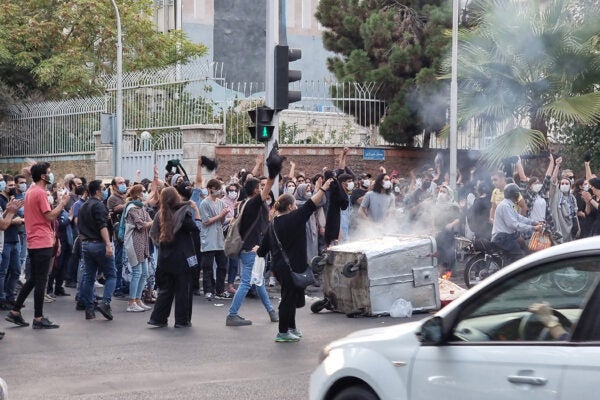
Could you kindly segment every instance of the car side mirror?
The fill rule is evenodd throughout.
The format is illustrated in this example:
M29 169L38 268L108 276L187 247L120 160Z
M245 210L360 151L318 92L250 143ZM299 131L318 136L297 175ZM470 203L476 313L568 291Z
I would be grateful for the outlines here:
M443 320L440 316L436 316L427 320L422 324L420 328L416 333L418 339L422 344L431 345L438 345L442 343L443 339Z

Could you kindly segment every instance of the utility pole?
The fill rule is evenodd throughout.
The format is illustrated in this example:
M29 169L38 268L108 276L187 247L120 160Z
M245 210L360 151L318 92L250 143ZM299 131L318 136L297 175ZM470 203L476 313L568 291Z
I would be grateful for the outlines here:
M115 148L113 164L114 176L121 176L122 157L123 121L123 84L122 80L123 76L123 63L121 20L119 10L115 1L116 0L111 0L115 11L117 23L117 77L116 100L116 137L113 141Z
M449 147L449 184L456 197L457 162L457 75L458 53L458 25L459 7L458 0L453 0L452 25L452 47L451 70L451 87L450 110L450 124Z
M265 75L265 105L272 108L274 105L274 48L278 41L280 33L280 5L286 0L267 0L266 14L266 52ZM274 142L279 140L279 132L278 114L274 113L271 123L274 127L272 137L265 145L265 161L272 150ZM272 189L276 200L279 195L279 180L276 176ZM264 165L265 175L269 175Z

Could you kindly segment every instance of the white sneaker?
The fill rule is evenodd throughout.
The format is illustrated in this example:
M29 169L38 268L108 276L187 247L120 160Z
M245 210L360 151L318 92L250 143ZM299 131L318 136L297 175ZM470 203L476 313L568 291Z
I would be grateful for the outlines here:
M144 303L141 300L135 303L141 308L145 310L149 310L153 308L149 306Z
M102 288L105 286L97 281L94 282L94 287L97 288Z
M127 312L142 312L146 311L145 309L141 308L138 304L134 303L129 305L128 305L126 309Z
M269 278L268 286L272 287L276 286L277 282L275 277L271 276Z

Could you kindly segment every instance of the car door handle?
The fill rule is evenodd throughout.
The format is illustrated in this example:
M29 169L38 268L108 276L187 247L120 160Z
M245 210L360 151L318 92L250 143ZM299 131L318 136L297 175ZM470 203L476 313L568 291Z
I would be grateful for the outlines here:
M507 380L511 383L524 384L526 384L538 386L542 386L546 384L548 379L541 377L529 376L513 375L512 376L508 376Z

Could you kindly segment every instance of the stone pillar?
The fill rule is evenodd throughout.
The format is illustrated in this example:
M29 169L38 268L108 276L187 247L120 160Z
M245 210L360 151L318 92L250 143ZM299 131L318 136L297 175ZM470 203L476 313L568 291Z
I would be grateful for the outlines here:
M212 159L216 157L216 146L223 141L224 134L223 129L223 125L219 124L205 124L203 125L196 125L182 126L182 142L183 158L181 161L189 176L190 180L194 181L197 171L197 161L200 156L205 156ZM203 168L203 177L205 181L212 177L210 173Z
M105 180L114 178L113 165L113 160L114 156L112 143L102 143L101 138L101 132L97 131L93 132L95 144L95 179Z
M114 169L113 165L114 153L114 148L112 143L102 143L100 130L93 133L95 142L95 179L99 179L101 180L114 178ZM125 139L129 137L135 136L135 132L125 131L123 134L122 146L123 144L122 154L132 153L134 149L132 148L134 141Z

